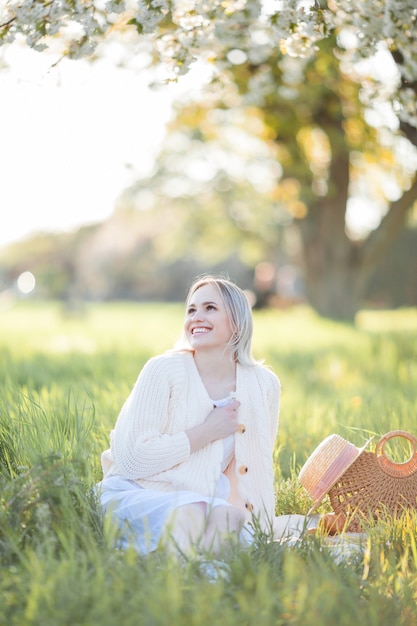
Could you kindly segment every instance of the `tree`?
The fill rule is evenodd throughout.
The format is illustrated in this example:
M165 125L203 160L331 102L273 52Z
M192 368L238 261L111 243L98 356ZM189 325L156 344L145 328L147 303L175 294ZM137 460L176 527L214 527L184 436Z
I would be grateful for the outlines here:
M179 227L170 231L170 246L183 246L185 232L192 233L193 247L221 259L227 241L229 247L239 248L244 258L256 262L266 258L279 264L283 229L291 217L301 237L304 263L304 280L309 301L321 314L340 319L352 319L363 301L368 280L405 224L407 216L417 197L416 154L409 141L396 132L370 125L365 120L367 109L360 99L361 85L349 68L343 68L336 54L337 44L330 38L320 44L320 54L308 59L289 58L272 49L257 62L244 59L224 72L196 102L180 106L167 139L166 148L158 160L158 171L149 179L139 182L132 195L153 192L156 205L172 212ZM360 239L347 231L346 218L349 202L356 198L363 203L378 202L388 211L378 227L368 236Z
M413 166L397 177L398 197L387 198L384 217L365 243L359 245L346 234L346 212L359 167L355 167L355 160L369 161L372 147L377 160L383 153L381 141L365 121L366 109L377 103L389 105L397 121L397 128L385 131L390 137L392 154L401 138L417 146L417 10L414 0L334 0L310 5L296 0L283 0L278 11L273 3L250 0L175 1L171 0L140 0L128 9L124 0L109 1L103 7L80 0L10 0L0 21L0 37L6 44L22 33L30 45L39 49L59 34L63 44L61 53L74 57L90 54L95 45L110 32L133 27L150 45L156 62L165 63L174 79L187 71L196 58L213 65L212 87L228 88L230 108L249 107L261 112L261 123L277 146L285 180L300 188L290 201L303 242L306 281L311 302L322 314L340 318L353 318L367 277L401 230L416 198L417 182ZM396 72L388 86L384 77L378 81L358 73L358 61L383 53L392 60ZM303 78L291 82L291 67ZM313 140L319 155L309 148ZM291 90L296 92L296 101L289 96ZM282 91L282 86L287 87L287 98ZM312 85L316 87L314 94L308 89Z

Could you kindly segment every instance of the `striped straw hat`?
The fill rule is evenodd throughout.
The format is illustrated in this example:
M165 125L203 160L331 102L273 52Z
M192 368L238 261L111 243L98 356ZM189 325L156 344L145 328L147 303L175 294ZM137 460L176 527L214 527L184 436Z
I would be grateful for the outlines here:
M299 480L303 486L313 498L314 502L309 514L316 509L325 496L340 478L362 453L366 448L371 440L370 438L362 448L358 448L337 434L332 434L322 441L307 460L299 473Z

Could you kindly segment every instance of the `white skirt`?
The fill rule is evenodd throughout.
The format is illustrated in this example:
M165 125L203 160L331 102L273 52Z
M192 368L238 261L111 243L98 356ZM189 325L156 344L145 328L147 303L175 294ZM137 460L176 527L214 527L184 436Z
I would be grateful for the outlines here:
M219 497L219 489L214 497L206 497L191 491L164 492L141 487L137 482L116 475L105 477L98 485L100 501L105 515L111 515L116 522L121 532L118 547L122 549L131 544L140 554L147 554L157 548L165 531L168 531L167 524L171 515L176 508L184 505L196 503L206 503L210 510L219 506L232 506L224 497ZM243 540L246 544L250 541L247 528L242 534ZM225 483L221 492L227 497L227 487Z
M177 508L187 504L206 503L210 511L219 506L232 506L227 500L231 488L228 479L222 474L218 484L218 488L214 497L206 497L196 492L186 491L163 492L158 490L144 488L135 481L116 475L105 477L97 486L98 493L104 514L110 516L116 523L120 532L117 547L122 550L131 545L142 555L156 550L165 532L170 532L168 523L171 515ZM308 516L292 514L275 517L273 521L273 534L276 541L297 541L307 529L317 527L319 515ZM245 522L239 537L242 544L247 546L253 542L254 536L252 526Z

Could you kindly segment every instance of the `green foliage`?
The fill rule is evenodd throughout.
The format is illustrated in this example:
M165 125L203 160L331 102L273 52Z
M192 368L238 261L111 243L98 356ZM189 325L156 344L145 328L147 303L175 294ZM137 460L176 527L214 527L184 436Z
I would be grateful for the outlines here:
M353 624L408 626L416 624L417 560L416 534L417 520L413 515L370 529L365 553L337 563L318 536L307 536L294 546L269 543L262 535L249 550L233 546L225 556L231 572L211 583L196 560L179 564L161 551L141 558L132 550L116 551L117 530L101 516L93 487L101 476L99 458L118 413L143 363L153 354L170 348L178 335L183 313L179 305L91 305L78 315L69 316L56 305L22 303L1 312L0 337L0 561L0 622L14 626L127 625L169 626L179 624L202 626L208 623L240 624L262 626L294 624L328 626ZM279 438L276 447L277 513L306 513L311 503L296 479L299 467L323 438L334 431L359 445L369 433L381 434L396 427L415 431L417 374L416 311L361 312L356 327L321 320L308 309L255 311L255 355L264 358L281 377L282 395Z

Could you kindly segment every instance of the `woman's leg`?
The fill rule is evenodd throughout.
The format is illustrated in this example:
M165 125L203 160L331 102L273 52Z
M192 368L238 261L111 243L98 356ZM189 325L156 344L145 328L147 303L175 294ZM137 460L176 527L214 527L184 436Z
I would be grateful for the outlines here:
M233 506L219 506L211 510L207 516L206 525L201 545L205 549L213 552L219 554L225 542L233 536L238 537L242 529L245 519L244 513L239 509Z
M181 554L189 554L194 550L200 546L206 525L206 505L203 503L193 503L191 504L183 505L175 509L168 521L167 526L167 532L164 540L168 550Z

